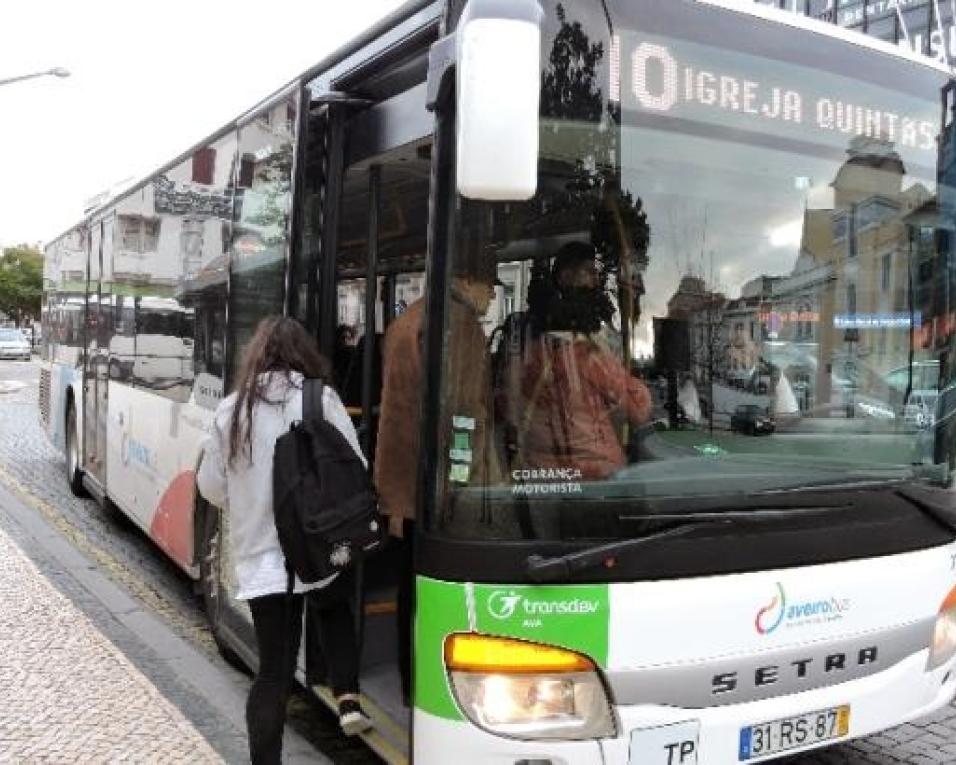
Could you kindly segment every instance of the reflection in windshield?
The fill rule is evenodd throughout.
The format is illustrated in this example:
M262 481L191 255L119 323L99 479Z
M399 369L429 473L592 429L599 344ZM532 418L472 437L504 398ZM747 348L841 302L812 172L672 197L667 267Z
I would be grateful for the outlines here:
M940 93L952 115L952 90L942 75L914 69L913 89L905 93L822 70L617 27L613 38L601 16L572 18L562 5L554 5L546 21L547 54L542 79L541 170L538 195L527 204L461 204L457 222L458 249L472 253L477 246L499 263L496 296L484 319L487 365L476 348L446 356L449 401L473 371L487 367L492 404L476 411L447 411L441 420L452 533L506 535L528 533L527 502L568 497L587 501L771 490L825 483L916 477L947 485L954 467L951 345L956 314L951 303L952 118L939 130ZM490 423L495 435L479 457L468 426L473 420ZM501 469L481 471L481 480L474 467L478 459Z

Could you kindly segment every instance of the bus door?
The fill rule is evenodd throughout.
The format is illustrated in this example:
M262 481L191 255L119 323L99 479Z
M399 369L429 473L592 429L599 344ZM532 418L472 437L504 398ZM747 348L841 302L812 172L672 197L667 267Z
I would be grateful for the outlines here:
M355 424L363 450L370 463L374 464L383 381L384 338L391 322L408 310L414 310L424 296L430 166L430 142L425 139L349 165L343 175L335 269L335 286L334 345L327 353L333 363L333 380ZM389 545L386 551L368 560L362 574L363 655L362 690L394 720L409 720L403 704L397 662L397 582L405 559L399 546ZM406 427L419 427L416 421Z
M332 381L354 423L364 453L373 467L379 426L384 340L389 324L424 296L433 118L424 107L424 88L416 88L379 103L325 91L319 82L307 111L296 172L295 237L290 267L287 310L317 337L322 351L332 364ZM390 544L384 552L369 559L355 578L356 624L363 647L361 681L367 709L376 725L365 741L388 762L407 762L410 712L403 702L397 662L397 584L405 561L402 548ZM305 641L307 674L313 686L323 675L322 651L313 637L312 616L308 610ZM329 702L325 689L316 689Z
M112 217L94 223L91 228L91 240L87 286L86 347L84 370L84 443L83 466L86 473L94 478L102 489L106 489L106 466L108 410L109 345L112 332L113 318L111 286Z

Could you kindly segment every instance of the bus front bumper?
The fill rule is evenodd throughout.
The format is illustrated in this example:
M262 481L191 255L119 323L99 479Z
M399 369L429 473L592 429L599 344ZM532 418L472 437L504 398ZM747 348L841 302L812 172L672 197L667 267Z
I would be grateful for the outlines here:
M869 735L927 715L948 704L956 693L956 663L952 660L936 670L926 672L927 651L922 651L875 675L827 687L754 702L699 709L684 709L654 705L616 706L619 731L617 738L597 741L518 741L492 735L470 724L442 719L416 709L414 743L416 763L447 763L452 756L456 765L487 763L494 765L592 765L739 765L745 762L763 762ZM746 757L742 750L742 730L823 710L850 707L847 734L812 745L795 745L772 755Z
M910 656L884 671L868 677L794 694L747 703L701 709L683 709L655 706L618 707L621 734L617 739L602 741L605 765L733 765L748 762L763 762L869 735L929 714L949 703L956 693L956 672L953 660L933 671L926 672L927 652L923 651ZM747 730L781 721L797 720L827 710L848 708L848 731L818 743L800 745L791 737L782 743L776 735L778 746L788 747L771 754L759 755L747 750L752 743L752 734Z

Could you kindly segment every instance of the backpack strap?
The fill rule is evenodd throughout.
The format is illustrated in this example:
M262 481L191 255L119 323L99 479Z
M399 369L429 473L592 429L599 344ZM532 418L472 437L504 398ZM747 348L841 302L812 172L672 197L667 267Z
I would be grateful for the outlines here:
M322 402L324 389L324 384L322 380L318 379L307 379L303 381L303 397L302 401L303 417L304 422L318 421L321 422L325 420Z

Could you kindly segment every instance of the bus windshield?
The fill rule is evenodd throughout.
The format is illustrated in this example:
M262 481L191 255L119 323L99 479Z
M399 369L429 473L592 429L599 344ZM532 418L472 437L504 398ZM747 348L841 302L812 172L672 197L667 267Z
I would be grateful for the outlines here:
M597 509L649 513L694 498L732 498L823 486L868 488L914 481L948 486L955 464L950 431L956 402L953 362L954 294L951 90L943 72L762 20L741 21L726 11L713 10L713 24L696 24L695 39L680 36L679 9L656 13L655 29L641 29L640 3L611 3L609 16L585 3L545 4L538 193L527 203L458 202L448 299L439 446L439 526L443 533L467 538L608 537L606 524L588 524ZM773 36L791 34L787 46Z

